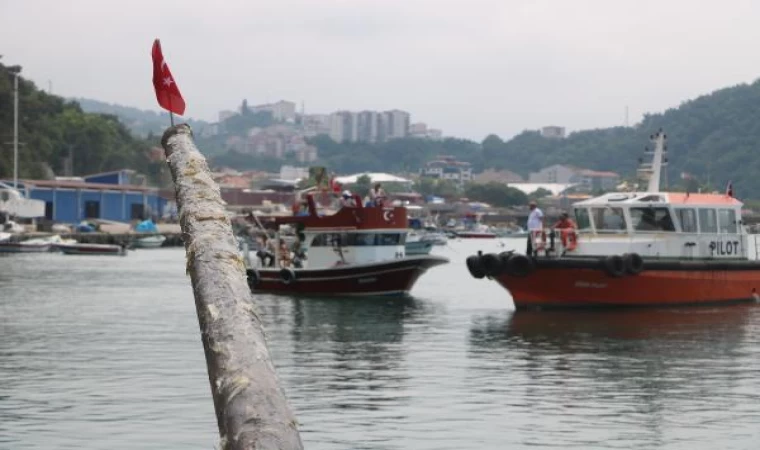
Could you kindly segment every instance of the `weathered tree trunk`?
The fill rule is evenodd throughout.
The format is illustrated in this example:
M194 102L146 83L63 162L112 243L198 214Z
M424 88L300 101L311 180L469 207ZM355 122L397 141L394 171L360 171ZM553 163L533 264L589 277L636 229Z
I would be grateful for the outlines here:
M255 311L251 292L247 284L245 269L218 187L212 179L206 161L194 144L190 127L183 124L167 129L162 141L175 185L180 221L186 248L187 270L191 278L208 371L221 440L221 448L225 450L303 449L294 415L288 404L271 362L261 322Z

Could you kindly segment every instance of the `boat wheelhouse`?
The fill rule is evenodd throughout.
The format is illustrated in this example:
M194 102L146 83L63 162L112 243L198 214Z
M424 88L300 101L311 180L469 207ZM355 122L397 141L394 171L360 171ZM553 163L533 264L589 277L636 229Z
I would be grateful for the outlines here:
M572 207L578 228L548 229L531 232L535 254L529 255L512 252L471 256L466 260L469 271L475 278L492 277L509 291L517 308L680 305L714 303L760 299L760 263L757 259L757 238L748 234L742 220L742 202L734 198L731 187L724 193L661 192L659 188L660 173L664 164L666 136L661 131L651 137L654 143L653 162L639 171L649 176L648 189L642 192L615 192L576 203Z

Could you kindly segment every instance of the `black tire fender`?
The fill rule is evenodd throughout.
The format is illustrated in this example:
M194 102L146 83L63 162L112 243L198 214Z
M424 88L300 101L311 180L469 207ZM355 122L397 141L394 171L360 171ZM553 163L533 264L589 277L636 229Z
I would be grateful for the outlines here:
M516 277L525 277L531 274L535 269L535 261L529 256L521 254L511 254L507 261L507 273Z
M623 259L625 263L625 271L629 274L634 275L638 275L643 271L644 267L644 263L643 259L639 254L635 253L627 253L623 255Z
M481 260L481 257L477 255L472 255L466 259L466 265L471 275L472 276L477 279L481 279L485 277L486 273Z
M491 276L497 276L503 272L503 268L500 257L493 253L483 254L481 258L481 263L486 275Z
M606 257L602 260L602 264L605 272L610 276L615 278L624 276L626 272L626 268L624 259L619 255L611 255Z
M294 270L290 268L282 268L280 271L280 278L283 284L288 285L293 284L296 280L296 275Z
M260 275L257 269L248 269L247 272L247 283L250 289L252 290L259 284L260 280Z

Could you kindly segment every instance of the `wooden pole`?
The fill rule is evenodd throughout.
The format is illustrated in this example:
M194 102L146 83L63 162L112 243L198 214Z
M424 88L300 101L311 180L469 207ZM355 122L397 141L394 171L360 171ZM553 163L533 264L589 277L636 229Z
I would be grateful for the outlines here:
M186 248L187 270L191 278L204 350L221 440L220 448L226 450L303 449L295 419L278 380L268 350L261 322L254 308L253 296L247 284L245 269L218 187L212 179L207 163L194 144L190 127L184 123L170 128L164 134L162 142L174 182L181 226Z

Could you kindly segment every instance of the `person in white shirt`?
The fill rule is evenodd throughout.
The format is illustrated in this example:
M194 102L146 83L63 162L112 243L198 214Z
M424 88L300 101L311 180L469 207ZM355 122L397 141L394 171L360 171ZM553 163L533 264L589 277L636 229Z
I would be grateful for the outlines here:
M527 255L534 256L533 245L533 231L539 230L543 230L544 226L544 214L537 206L536 201L530 201L529 206L530 212L528 217L527 226L529 233L527 247Z
M354 207L356 206L355 201L350 191L347 190L342 193L341 203L341 207Z

